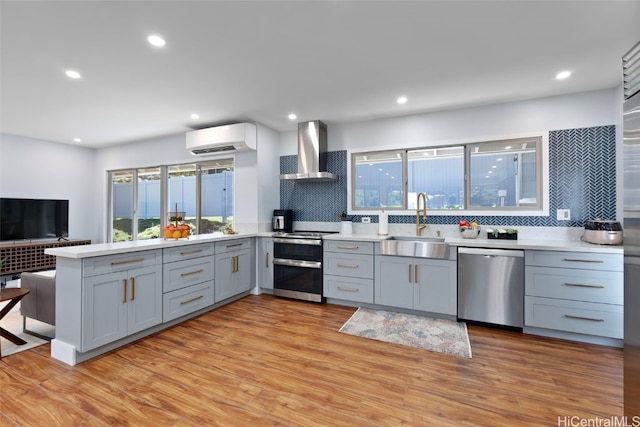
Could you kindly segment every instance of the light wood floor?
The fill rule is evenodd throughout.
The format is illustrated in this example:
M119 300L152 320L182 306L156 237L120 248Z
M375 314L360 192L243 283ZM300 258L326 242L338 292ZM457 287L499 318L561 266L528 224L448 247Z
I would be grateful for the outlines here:
M49 344L0 359L0 426L106 425L160 426L264 426L271 425L304 426L558 426L558 417L605 418L623 415L622 350L537 337L482 327L469 326L473 358L467 359L350 336L336 332L353 313L355 308L299 302L265 295L246 298L72 368L49 357Z

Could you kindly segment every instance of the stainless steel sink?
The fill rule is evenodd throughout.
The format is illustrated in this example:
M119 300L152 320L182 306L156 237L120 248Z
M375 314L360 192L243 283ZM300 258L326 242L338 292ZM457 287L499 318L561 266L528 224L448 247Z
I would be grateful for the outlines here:
M417 236L393 236L386 240L408 241L431 242L444 242L446 238L442 237L437 237Z
M448 259L450 248L448 243L444 242L444 238L433 237L405 236L394 236L386 240L380 242L380 255L402 256L443 259Z

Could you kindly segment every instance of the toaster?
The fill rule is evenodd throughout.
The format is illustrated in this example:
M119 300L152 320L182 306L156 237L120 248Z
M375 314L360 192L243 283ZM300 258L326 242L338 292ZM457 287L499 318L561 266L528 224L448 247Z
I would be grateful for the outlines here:
M618 245L623 243L623 232L621 224L617 221L605 220L597 218L598 219L586 221L583 240L589 243L607 245Z

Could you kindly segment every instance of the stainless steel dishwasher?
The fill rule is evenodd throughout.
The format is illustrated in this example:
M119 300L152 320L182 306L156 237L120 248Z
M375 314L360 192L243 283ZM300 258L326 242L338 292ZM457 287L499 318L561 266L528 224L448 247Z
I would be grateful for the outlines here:
M519 328L523 328L524 318L524 250L511 250L458 247L458 319Z

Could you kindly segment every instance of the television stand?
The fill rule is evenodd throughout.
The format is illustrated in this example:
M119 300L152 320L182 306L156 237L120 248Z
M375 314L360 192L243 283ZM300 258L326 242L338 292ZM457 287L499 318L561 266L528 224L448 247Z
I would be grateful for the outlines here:
M6 244L0 244L0 259L4 259L5 261L0 271L0 275L7 275L29 271L49 270L56 268L56 257L44 253L45 249L70 246L85 245L91 244L91 240L70 239L62 241L53 241L49 240L43 241L36 241Z

